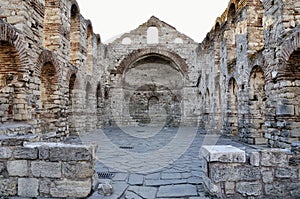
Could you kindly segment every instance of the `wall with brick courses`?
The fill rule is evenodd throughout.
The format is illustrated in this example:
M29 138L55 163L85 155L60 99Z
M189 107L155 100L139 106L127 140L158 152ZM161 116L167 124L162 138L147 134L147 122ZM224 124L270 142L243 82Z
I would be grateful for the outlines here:
M216 23L200 45L170 25L154 17L135 29L120 36L108 44L103 44L99 35L94 33L92 23L83 17L75 0L53 0L49 1L35 0L23 1L17 0L9 1L1 1L0 46L1 67L0 72L0 121L3 125L18 122L31 124L36 133L44 134L48 138L62 140L69 135L77 135L81 132L88 131L107 125L139 125L133 114L150 108L145 105L151 97L170 96L161 99L163 110L157 108L156 112L165 111L174 115L167 118L174 120L180 119L180 125L201 125L209 132L218 132L230 136L239 137L242 141L253 144L267 144L274 147L290 147L291 141L299 141L299 6L297 1L270 0L231 0L222 15L216 19ZM161 91L149 92L150 87L139 85L146 97L140 100L144 105L135 107L132 113L128 113L130 97L137 88L128 88L124 81L137 64L143 60L146 68L150 68L154 58L168 62L164 67L177 70L178 74L170 78L171 82L181 76L178 85L183 85L177 90L162 84ZM163 71L149 70L148 77L158 78ZM140 78L131 78L132 83Z

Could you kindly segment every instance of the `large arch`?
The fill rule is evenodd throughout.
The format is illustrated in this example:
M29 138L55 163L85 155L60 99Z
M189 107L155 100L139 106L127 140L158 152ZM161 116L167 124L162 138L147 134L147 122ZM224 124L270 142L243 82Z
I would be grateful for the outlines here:
M34 70L35 76L39 77L40 81L39 92L40 90L40 98L39 113L41 121L40 126L41 124L41 129L42 133L56 132L57 134L59 125L58 122L58 117L60 110L58 109L60 106L60 102L58 102L61 96L55 91L58 91L61 83L60 66L58 61L52 51L48 50L43 50L40 55Z
M112 85L113 89L110 90L111 101L113 106L112 110L115 121L121 121L125 125L153 125L154 123L159 126L163 125L174 126L178 126L181 119L181 104L183 96L183 91L187 74L187 66L183 59L176 54L168 51L157 48L150 48L137 50L128 55L116 69L119 79L115 81L116 85ZM153 100L157 98L158 99L156 104L152 106L149 106L149 99ZM150 104L155 102L150 100Z
M31 107L26 99L28 96L27 89L22 88L14 86L14 83L20 83L27 82L29 73L29 69L33 69L33 63L27 58L29 57L27 51L25 50L27 46L23 37L14 27L0 20L0 66L1 64L0 75L1 83L0 87L2 91L0 95L0 98L6 98L8 103L1 103L0 108L3 113L0 117L0 122L15 121L26 121L31 119L31 114L28 112L31 111ZM17 101L16 101L14 96L19 94L19 97ZM27 88L27 83L23 85ZM2 61L2 59L6 59Z
M9 24L5 23L1 20L0 21L0 41L8 42L10 45L14 47L18 55L20 63L20 70L24 72L25 71L28 69L34 68L33 67L33 63L27 58L29 57L27 51L25 50L27 45L25 42L25 40L21 34L15 28Z
M117 67L115 72L118 74L124 74L124 73L130 65L138 60L148 56L157 55L155 56L160 56L173 62L178 66L181 73L187 78L188 69L188 65L186 63L183 58L182 58L177 54L173 52L166 50L158 48L145 48L143 49L139 49L132 52L125 58L122 61Z
M275 108L275 113L274 117L277 122L277 126L278 134L271 134L271 140L268 141L272 146L277 147L285 147L289 145L293 141L300 140L300 128L299 130L300 122L300 114L299 105L300 99L299 95L300 91L300 87L298 83L296 83L300 81L300 31L298 30L286 38L282 44L280 50L277 54L278 60L278 65L273 69L272 73L272 80L278 88L276 91L277 101Z
M60 73L61 75L61 70L60 65L55 55L52 51L48 50L43 50L40 54L36 65L34 71L35 75L39 77L41 76L41 72L42 68L45 64L46 63L52 63L57 75L57 82L61 83L61 78L62 80Z

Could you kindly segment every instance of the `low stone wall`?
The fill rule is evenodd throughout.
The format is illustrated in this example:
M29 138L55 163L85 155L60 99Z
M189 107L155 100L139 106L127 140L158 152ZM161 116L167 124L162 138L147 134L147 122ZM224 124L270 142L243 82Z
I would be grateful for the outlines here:
M292 150L282 149L266 149L253 151L247 156L246 152L235 147L229 146L202 146L201 154L203 157L203 163L202 168L204 172L203 178L206 190L212 195L218 196L220 198L259 198L263 197L270 198L300 198L300 143L295 143L292 148Z
M67 197L80 198L85 198L91 193L93 185L95 182L95 173L94 169L96 146L90 145L74 145L57 143L30 142L35 140L37 136L31 135L14 137L4 136L0 137L0 196L40 197L63 198Z

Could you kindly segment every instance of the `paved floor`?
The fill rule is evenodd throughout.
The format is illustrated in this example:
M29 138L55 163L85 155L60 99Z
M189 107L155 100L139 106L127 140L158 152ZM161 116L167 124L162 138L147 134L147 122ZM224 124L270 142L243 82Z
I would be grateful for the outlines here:
M112 183L114 191L112 196L104 196L96 192L89 199L101 198L110 199L143 199L168 198L197 199L211 198L205 194L202 182L202 176L201 167L202 161L199 156L201 145L225 145L229 144L241 148L251 150L251 147L233 141L227 138L223 138L216 135L207 135L204 130L193 128L163 128L162 130L158 128L141 127L131 128L109 128L89 133L81 136L81 140L86 143L95 143L99 145L98 152L98 160L95 168L101 177L100 182L105 183Z

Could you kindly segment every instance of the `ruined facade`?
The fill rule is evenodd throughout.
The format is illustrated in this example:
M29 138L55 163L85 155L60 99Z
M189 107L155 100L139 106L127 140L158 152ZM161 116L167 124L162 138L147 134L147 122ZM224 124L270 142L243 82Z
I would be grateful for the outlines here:
M201 126L206 128L208 132L215 132L230 136L239 137L242 141L252 144L267 144L274 147L289 147L293 141L299 141L300 133L300 74L299 70L300 44L300 3L295 0L231 0L225 12L217 19L215 25L201 44L197 43L168 24L153 17L136 29L124 34L109 44L103 44L99 35L94 33L91 21L83 18L75 0L32 0L28 1L16 0L12 1L1 0L0 45L0 89L0 118L2 134L19 131L15 126L26 128L28 132L41 134L43 139L61 140L70 135L77 135L81 132L94 130L107 125L140 125Z
M216 172L215 178L222 167L227 167L229 172L224 174L221 179L213 178L206 180L217 186L217 194L222 195L225 187L226 195L238 192L243 195L248 194L247 186L257 185L270 188L270 195L277 195L276 184L293 182L297 191L299 170L300 109L300 2L296 0L231 0L226 8L204 40L199 44L170 25L153 16L146 22L135 29L122 35L107 45L102 43L100 35L94 33L91 21L84 19L75 0L1 0L0 7L0 172L8 170L8 177L0 180L0 195L17 195L27 197L45 196L64 197L65 191L74 180L68 173L55 173L59 176L58 185L63 182L62 190L56 190L53 184L45 184L53 189L27 195L27 182L40 191L43 180L53 181L52 176L45 172L54 164L54 167L87 169L87 176L76 176L85 183L84 198L91 190L90 184L93 180L93 160L76 157L66 160L66 154L73 150L87 151L84 146L47 145L46 155L53 150L59 158L43 157L45 150L42 146L22 142L53 141L63 141L65 138L108 126L195 126L203 128L209 133L216 133L237 138L246 143L277 148L295 148L293 156L284 149L279 149L252 153L249 164L244 161L234 164L235 160L204 161L216 167L209 167L206 172ZM243 179L237 171L235 181L227 183L226 176L236 169L234 165L243 170L245 175L250 171L257 171L257 178ZM263 180L265 173L276 176L273 182ZM31 172L23 174L18 171L19 167ZM73 189L82 188L82 184L78 183ZM255 194L261 197L266 190ZM17 139L8 137L2 135L17 136ZM289 195L299 197L298 192ZM256 182L263 181L263 185ZM34 140L27 139L33 136Z

